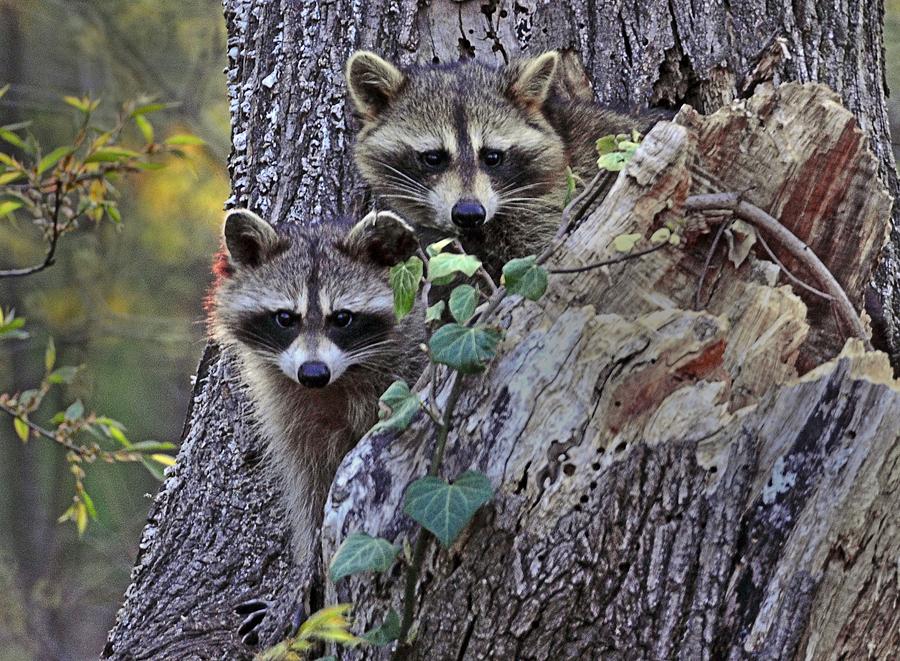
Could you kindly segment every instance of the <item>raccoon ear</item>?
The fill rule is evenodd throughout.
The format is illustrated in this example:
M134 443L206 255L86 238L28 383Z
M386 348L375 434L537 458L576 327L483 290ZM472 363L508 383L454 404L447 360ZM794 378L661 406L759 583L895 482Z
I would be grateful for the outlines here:
M388 211L373 211L368 214L351 229L345 241L344 247L350 254L373 262L381 266L393 266L407 259L417 251L419 245L415 230L398 215Z
M507 94L512 100L526 106L540 106L548 97L557 69L560 58L558 51L550 51L533 58L521 61L511 66L511 74Z
M405 76L398 68L372 52L362 50L353 53L347 62L345 76L350 97L358 113L367 120L375 119L388 106L399 90L405 80Z
M232 263L238 266L254 267L258 266L278 251L281 241L272 226L252 211L242 208L229 210L226 216L223 230L225 245Z

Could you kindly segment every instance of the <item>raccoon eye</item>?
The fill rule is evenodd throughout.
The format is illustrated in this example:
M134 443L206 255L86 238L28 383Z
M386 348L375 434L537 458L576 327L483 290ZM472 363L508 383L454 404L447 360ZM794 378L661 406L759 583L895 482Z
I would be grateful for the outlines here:
M489 149L482 152L481 157L484 164L488 167L496 167L502 163L504 155L502 151Z
M338 310L332 314L331 319L333 324L337 327L345 327L349 326L353 319L353 314L347 310Z
M435 169L440 168L446 164L448 156L446 152L442 150L432 150L419 153L419 160L428 168Z
M297 322L298 318L296 314L287 310L278 310L273 315L274 321L279 327L286 328L294 326Z

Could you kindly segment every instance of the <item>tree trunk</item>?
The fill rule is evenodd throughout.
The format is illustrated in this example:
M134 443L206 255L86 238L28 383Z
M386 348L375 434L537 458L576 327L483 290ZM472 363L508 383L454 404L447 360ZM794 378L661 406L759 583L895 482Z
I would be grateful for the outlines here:
M897 432L900 398L885 361L851 342L840 359L794 378L840 352L842 327L816 299L797 296L775 284L773 267L752 257L737 268L713 259L706 311L692 312L690 300L711 241L695 218L687 248L574 278L558 276L541 304L506 301L500 315L508 337L486 377L469 381L451 439L447 475L474 467L490 475L498 493L451 552L430 552L422 583L417 658L697 658L885 656L899 652L896 560L900 531L891 515L900 503ZM235 204L248 205L275 222L315 222L322 214L353 211L358 195L348 153L352 135L341 70L352 49L368 46L404 63L470 56L499 59L565 46L580 53L600 101L631 107L690 104L702 113L759 92L745 107L704 119L688 109L654 131L601 207L589 216L556 258L564 265L605 257L612 236L651 229L680 214L687 194L735 190L785 222L824 259L858 306L865 297L879 345L900 356L897 234L882 255L871 291L865 292L890 205L874 177L897 191L884 102L881 1L705 4L666 2L477 2L225 0L234 150L230 162ZM277 496L265 479L237 376L228 358L210 346L201 363L178 462L153 505L129 589L103 655L114 658L235 658L253 653L236 636L235 603L257 595L276 602L263 633L273 643L300 587L307 601L352 599L360 626L372 627L401 596L400 581L353 580L326 586L318 569L290 566ZM423 473L431 439L422 420L396 440L367 436L341 466L326 514L323 549L326 560L346 533L361 529L396 540L411 531L398 506L406 483ZM836 90L869 139L870 159L855 123L823 88L758 86L769 79L825 82ZM354 654L378 656L386 652L367 648Z

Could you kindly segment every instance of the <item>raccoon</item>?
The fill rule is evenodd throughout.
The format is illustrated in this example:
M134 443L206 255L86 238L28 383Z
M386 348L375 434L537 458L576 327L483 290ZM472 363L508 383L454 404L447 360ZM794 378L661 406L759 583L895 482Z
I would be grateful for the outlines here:
M576 177L589 182L597 172L595 142L599 137L645 127L649 121L622 115L565 92L562 58L555 50L499 68L473 60L401 70L372 52L358 51L349 58L345 73L349 94L361 123L354 150L355 163L374 193L413 223L424 241L457 235L467 251L479 256L495 274L508 259L538 252L551 240L559 225L567 191L566 168L571 167Z
M397 378L413 382L424 367L424 354L417 348L425 337L422 303L399 323L395 316L387 268L407 258L419 247L414 230L391 212L371 213L356 225L338 220L307 227L287 227L278 231L250 210L238 209L228 212L224 226L224 248L217 267L218 281L209 301L209 326L212 338L238 359L239 370L253 405L255 421L284 492L296 557L299 561L311 550L329 487L341 459L376 421L379 395Z

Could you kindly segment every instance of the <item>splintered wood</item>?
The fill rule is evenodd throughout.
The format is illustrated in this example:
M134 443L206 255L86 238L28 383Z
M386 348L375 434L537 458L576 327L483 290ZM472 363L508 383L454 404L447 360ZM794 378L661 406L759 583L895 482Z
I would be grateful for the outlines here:
M736 192L778 219L823 259L858 310L885 234L891 206L862 132L831 90L817 85L789 84L764 90L707 118L688 108L651 131L602 204L581 223L547 265L552 268L584 265L611 257L614 237L637 232L646 237L667 223L683 228L684 243L636 260L576 275L552 276L549 292L537 304L510 297L498 309L495 320L507 332L500 353L483 377L469 378L451 433L444 474L452 478L470 467L487 473L498 493L452 550L432 553L422 581L423 601L417 615L416 658L628 658L637 649L648 658L835 658L865 653L880 659L900 654L900 597L895 566L900 530L894 514L900 507L900 389L883 357L849 341L826 304L789 283L758 245L748 245L746 228L733 227L708 265L699 311L691 309L714 234L722 220L683 213L686 198L706 192ZM361 529L399 543L413 529L401 506L406 484L425 473L434 437L425 416L399 437L371 434L346 458L338 474L326 512L323 553L329 559L347 534ZM327 602L353 601L358 620L374 627L390 608L399 609L400 591L368 577L329 585ZM782 263L802 280L810 275L769 241ZM381 658L387 651L361 647L346 653L353 658Z

